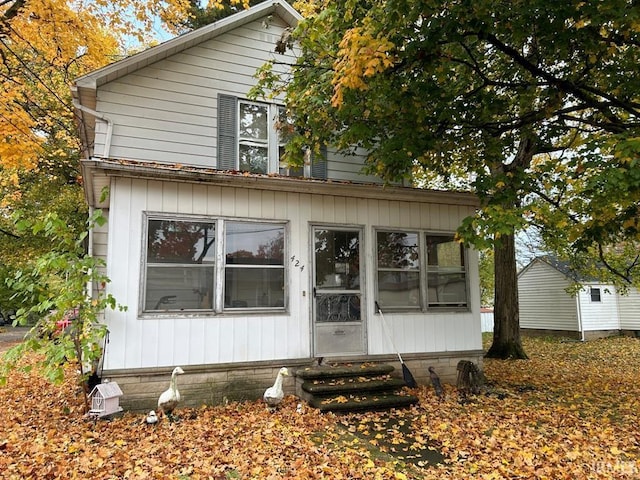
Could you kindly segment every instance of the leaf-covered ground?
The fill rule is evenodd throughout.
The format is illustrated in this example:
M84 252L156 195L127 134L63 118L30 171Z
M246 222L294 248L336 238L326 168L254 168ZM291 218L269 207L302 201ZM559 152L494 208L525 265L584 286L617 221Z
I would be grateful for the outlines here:
M260 402L180 410L181 422L146 425L142 414L127 413L112 421L89 421L82 418L78 389L70 382L58 387L51 386L36 376L15 372L0 392L0 478L74 478L277 479L312 478L353 479L469 479L571 479L640 478L640 378L640 339L618 338L583 343L525 339L530 361L485 361L485 372L492 385L488 393L461 404L453 387L446 386L446 400L439 402L428 385L413 390L421 398L418 406L392 415L371 413L340 417L320 414L305 406L297 413L298 400L288 396L279 412L269 413ZM442 462L432 466L422 454L428 445L440 451Z

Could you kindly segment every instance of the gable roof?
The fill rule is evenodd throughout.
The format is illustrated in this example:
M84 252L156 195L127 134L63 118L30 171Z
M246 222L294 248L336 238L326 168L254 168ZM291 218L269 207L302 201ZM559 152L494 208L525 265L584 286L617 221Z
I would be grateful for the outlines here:
M224 18L211 24L189 32L121 60L108 65L76 79L71 87L71 91L80 129L82 140L85 146L89 145L95 128L95 110L97 102L97 89L101 86L131 73L221 35L232 30L269 15L276 15L283 19L290 27L295 27L302 17L299 13L284 0L268 0L255 6Z
M96 391L104 398L109 398L118 397L123 395L123 393L119 386L116 382L109 382L107 383L103 383L96 385L90 394L92 397Z
M600 283L599 280L591 276L585 275L571 267L570 263L559 259L552 255L545 255L543 256L539 256L535 258L525 267L521 271L518 276L521 276L535 264L538 263L543 263L553 268L574 282L595 282Z
M211 24L189 32L99 69L76 79L74 86L80 91L85 90L93 90L104 84L190 48L267 15L274 14L280 16L289 26L295 26L302 17L296 10L283 0L269 0L255 6L224 18Z

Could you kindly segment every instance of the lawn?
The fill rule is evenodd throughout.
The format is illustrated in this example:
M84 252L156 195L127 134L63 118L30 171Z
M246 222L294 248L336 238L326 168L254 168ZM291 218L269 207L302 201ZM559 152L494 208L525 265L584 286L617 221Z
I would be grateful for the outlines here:
M419 406L392 414L364 414L339 417L329 414L322 415L305 406L297 413L298 400L289 396L280 411L270 414L260 402L180 410L181 422L145 425L144 415L128 413L111 421L90 421L82 418L78 389L70 382L54 387L32 374L14 373L0 392L0 478L59 478L292 479L296 478L429 479L533 479L640 478L640 427L637 416L640 409L640 339L616 338L583 343L529 338L524 342L531 361L485 361L485 373L491 384L488 392L461 404L452 385L446 387L446 400L439 402L428 385L413 389L420 399ZM427 445L440 452L430 459L421 455Z

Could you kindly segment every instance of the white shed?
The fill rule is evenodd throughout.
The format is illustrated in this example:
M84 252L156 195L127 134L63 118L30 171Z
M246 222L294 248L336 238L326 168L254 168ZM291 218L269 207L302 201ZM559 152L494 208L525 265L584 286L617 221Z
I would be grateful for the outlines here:
M640 332L640 293L632 287L626 295L620 294L614 285L604 284L592 279L580 278L569 268L568 264L548 256L536 258L519 273L518 282L520 313L520 326L524 333L561 333L584 340L591 338L614 335L624 332ZM569 293L570 289L578 281L583 287L575 294Z

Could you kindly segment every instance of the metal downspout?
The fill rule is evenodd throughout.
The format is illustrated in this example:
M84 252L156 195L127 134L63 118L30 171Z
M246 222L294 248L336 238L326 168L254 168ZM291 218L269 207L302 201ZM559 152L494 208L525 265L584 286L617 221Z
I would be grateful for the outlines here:
M585 336L583 328L581 314L582 314L581 310L580 301L580 290L576 295L576 301L578 326L580 331L581 341L584 342L585 340Z
M107 116L101 113L80 104L78 100L74 99L73 102L74 107L81 111L93 116L106 122L107 124L107 129L104 147L102 157L106 159L109 158L113 129L113 121Z

